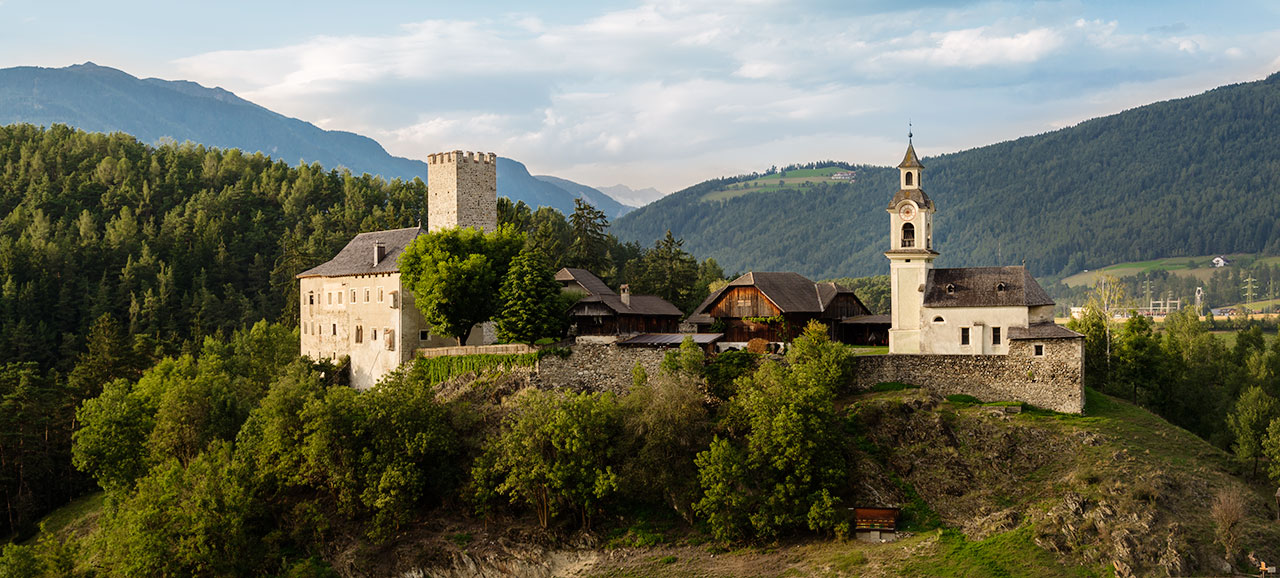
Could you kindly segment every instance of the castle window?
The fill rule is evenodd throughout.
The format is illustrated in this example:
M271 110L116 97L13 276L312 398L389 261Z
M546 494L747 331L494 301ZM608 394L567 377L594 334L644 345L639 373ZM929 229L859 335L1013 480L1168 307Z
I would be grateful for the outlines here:
M933 322L936 323L944 323L944 319L940 316L937 316L933 318Z
M309 305L315 305L315 296L312 292L308 294Z
M336 336L337 335L336 328L336 324L332 324L332 335Z
M380 303L384 302L384 292L382 287L381 286L377 288L378 298L377 300L379 304Z
M333 302L333 294L332 292L328 292L326 293L327 299L327 304L332 306Z
M913 173L909 171L905 173L905 184L908 186L913 186Z
M370 301L370 290L369 288L365 288L364 293L364 302L367 303Z
M1034 344L1034 356L1040 357L1044 355L1044 348L1043 344Z
M363 329L361 325L357 325L355 329L355 336L354 343L363 343Z
M350 290L350 304L351 302L353 304L357 302L357 298L356 289L354 289L354 288Z
M992 345L1001 345L1001 327L992 327Z
M337 292L337 302L340 306L343 302L343 293L344 292L341 291Z
M378 332L376 328L372 330L372 342L376 342L378 338Z
M965 327L961 329L960 345L970 345L970 328Z
M915 246L914 241L915 240L914 233L914 226L910 223L905 223L902 227L901 247L906 248L910 248Z
M428 341L430 338L430 334L429 330L420 330L420 334L419 337L420 341Z
M385 346L387 351L395 351L395 347L394 334L392 330L388 328L384 328L384 338Z

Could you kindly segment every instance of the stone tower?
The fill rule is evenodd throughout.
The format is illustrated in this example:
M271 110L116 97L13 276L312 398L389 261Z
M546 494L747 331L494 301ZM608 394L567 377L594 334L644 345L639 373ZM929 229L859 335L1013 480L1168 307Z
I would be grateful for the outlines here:
M427 229L432 232L453 227L471 227L491 232L497 229L496 192L496 155L492 153L481 153L454 151L428 155L428 208Z
M900 171L900 189L893 197L887 208L890 218L890 249L884 253L890 261L891 291L891 326L889 338L890 353L921 353L923 290L932 261L940 254L932 248L932 222L935 206L923 190L921 183L923 168L909 139L909 145L903 160L898 167Z

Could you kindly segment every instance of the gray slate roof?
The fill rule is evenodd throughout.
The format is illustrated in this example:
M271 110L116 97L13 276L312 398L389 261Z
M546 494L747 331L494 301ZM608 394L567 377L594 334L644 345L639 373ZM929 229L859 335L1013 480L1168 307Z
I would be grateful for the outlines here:
M1028 327L1013 327L1009 328L1009 340L1050 339L1068 339L1083 338L1083 335L1052 323L1042 323L1038 324L1034 324Z
M398 258L403 251L412 241L425 232L420 226L410 228L362 233L353 238L339 253L328 262L298 274L296 278L324 276L331 277L399 272ZM383 242L385 249L384 258L375 266L373 262L375 242Z
M933 203L926 193L921 189L900 189L891 200L888 206L889 210L896 210L898 204L904 200L908 199L913 201L921 208L934 209Z
M556 280L563 283L574 282L586 289L590 293L576 303L587 303L596 302L601 303L620 315L672 316L680 317L684 314L674 305L657 296L631 294L629 304L623 303L622 298L612 290L597 277L585 269L571 268L562 268L555 276Z
M1005 267L980 267L941 269L929 269L925 285L924 306L933 308L946 307L997 307L1008 306L1029 307L1055 304L1052 300L1023 266L1009 266Z

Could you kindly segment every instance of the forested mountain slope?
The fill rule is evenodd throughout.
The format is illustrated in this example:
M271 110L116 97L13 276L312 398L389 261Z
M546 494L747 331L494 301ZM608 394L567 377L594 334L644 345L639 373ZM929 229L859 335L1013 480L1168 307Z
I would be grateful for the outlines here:
M326 130L304 121L280 115L220 88L207 88L193 82L140 79L116 69L87 63L58 69L31 67L0 69L0 124L25 123L46 126L59 123L94 132L125 132L149 144L165 138L226 149L236 148L248 153L259 152L292 164L317 162L328 168L347 167L357 174L367 173L393 179L427 178L426 162L389 155L375 140L351 132ZM573 212L573 200L585 193L550 185L531 176L522 164L502 157L498 167L498 194L536 206L551 206L566 214ZM612 218L626 211L621 204L592 188L591 202Z
M1152 104L1048 133L923 160L925 189L937 205L935 246L941 253L937 266L1008 265L1024 261L1037 276L1051 276L1114 263L1162 257L1228 253L1280 253L1280 73L1261 81L1222 87L1196 96ZM860 166L856 182L835 181L743 194L724 200L709 200L706 195L755 177L736 177L703 182L624 216L615 223L614 233L624 240L653 238L669 228L695 254L714 258L727 270L792 270L818 278L871 275L888 271L882 252L888 248L888 220L884 210L898 184L895 168ZM898 161L903 150L886 150L882 159Z

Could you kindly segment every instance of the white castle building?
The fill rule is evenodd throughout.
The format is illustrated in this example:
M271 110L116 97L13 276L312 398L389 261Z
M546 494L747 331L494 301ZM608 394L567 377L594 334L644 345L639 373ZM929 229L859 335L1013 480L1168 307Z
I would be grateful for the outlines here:
M349 356L352 387L366 389L413 357L417 348L457 345L453 339L434 334L415 305L412 294L401 282L398 260L404 249L426 231L420 227L357 234L332 260L297 275L300 285L301 354L316 359L334 359ZM471 227L492 232L497 227L496 154L457 151L428 155L428 229L432 231L455 227ZM468 346L492 342L492 330L473 330Z

